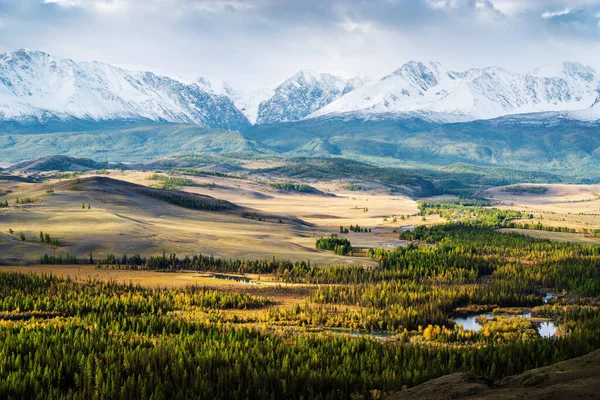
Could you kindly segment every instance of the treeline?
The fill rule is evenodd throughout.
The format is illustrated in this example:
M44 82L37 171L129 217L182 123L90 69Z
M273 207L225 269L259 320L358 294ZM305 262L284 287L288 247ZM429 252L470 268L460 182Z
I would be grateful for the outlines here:
M522 229L542 231L550 232L573 233L581 233L589 236L596 237L600 236L600 229L596 228L592 229L584 228L573 228L557 226L552 226L544 225L539 221L534 224L524 223L516 223L510 224L509 228L513 228Z
M462 223L429 226L417 226L414 231L400 232L400 239L436 244L432 246L411 244L391 250L379 249L369 249L366 255L378 261L379 268L365 268L359 265L351 266L337 265L323 266L307 261L296 261L269 259L259 260L227 259L199 254L180 258L174 253L147 257L138 254L119 256L110 255L98 263L115 268L146 269L167 271L192 270L232 273L269 273L286 282L349 284L372 283L395 280L413 280L428 279L440 283L478 283L490 275L507 286L503 291L516 293L517 281L531 293L537 285L590 294L600 293L595 288L600 279L597 263L600 255L600 246L554 242L536 239L517 234L500 233L490 228L477 227ZM317 248L348 254L352 248L348 239L335 237L317 239Z
M199 210L216 211L226 210L230 208L226 202L222 200L212 199L205 199L189 195L178 194L178 193L171 191L147 190L140 190L139 193L147 196L161 200L180 207Z
M437 243L436 251L452 254L460 253L463 259L470 257L474 260L480 260L492 268L483 274L492 273L492 277L501 280L524 282L533 286L554 288L558 290L565 290L587 296L600 296L600 246L571 243L554 242L527 237L523 235L502 233L490 228L477 227L467 223L449 223L430 227L420 226L413 231L400 233L400 239L416 240L428 243ZM393 251L380 254L380 264L384 265L397 259ZM482 276L481 270L477 273Z
M158 188L166 190L176 190L182 187L187 186L199 186L195 182L189 179L181 177L175 177L167 176L155 173L151 175L146 179L157 181L161 182L160 183Z
M274 258L261 260L241 259L228 259L198 254L181 258L174 253L167 255L164 251L162 255L146 257L139 254L118 256L110 253L106 258L99 260L99 266L108 266L112 268L135 269L144 269L164 271L192 270L201 271L207 271L229 273L233 272L242 274L247 273L272 273L278 275L286 271L295 269L300 270L310 269L314 267L310 261L298 261L294 262L287 260L278 260Z
M167 172L170 174L176 174L196 176L212 176L230 178L235 176L225 173L215 171L199 170L195 169L176 168Z
M523 194L535 194L539 195L544 194L548 192L549 188L544 186L525 186L518 185L514 186L510 186L503 189L502 191L509 193L518 195Z
M357 233L362 233L371 232L371 228L360 227L358 224L356 226L351 224L349 228L345 228L344 226L340 226L340 232L341 234L345 234L349 233L349 231Z
M67 252L64 258L62 255L51 255L45 254L41 256L39 260L40 264L48 264L52 265L57 264L77 264L79 263L75 255L71 255Z
M490 203L486 200L473 199L471 200L464 200L456 202L418 202L420 213L423 217L436 214L443 218L451 220L457 220L470 223L471 225L478 226L501 228L511 227L511 220L523 218L523 214L519 211L515 210L502 210L495 208L486 207Z
M33 203L33 199L32 201L31 198L27 197L23 198L16 198L16 204L26 204Z
M365 189L362 185L354 183L349 183L345 185L342 187L346 190L351 191L361 191Z
M88 279L81 283L49 275L28 275L16 273L0 272L0 312L27 312L32 311L57 312L66 315L75 315L82 316L91 313L99 313L133 315L148 313L153 314L164 314L170 311L190 310L194 307L210 309L250 309L259 308L272 304L268 298L241 293L227 292L196 286L190 286L180 289L150 289L130 284L121 284Z
M285 191L292 191L306 193L317 192L316 189L308 185L301 183L290 181L284 182L269 182L269 186Z

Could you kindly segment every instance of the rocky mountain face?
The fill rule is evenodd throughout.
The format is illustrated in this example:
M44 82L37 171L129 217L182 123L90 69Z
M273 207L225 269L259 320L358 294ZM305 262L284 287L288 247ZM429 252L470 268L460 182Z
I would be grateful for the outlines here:
M359 78L348 80L329 74L319 73L311 71L301 71L285 81L276 88L272 97L260 103L258 110L257 124L298 121L319 110L345 94L350 92L362 83Z
M238 130L249 126L248 120L235 106L229 97L208 92L196 84L186 84L174 79L156 75L150 72L134 72L98 62L75 62L69 59L56 57L39 51L19 50L8 54L0 54L0 119L7 121L34 120L41 122L52 119L68 120L73 119L101 122L115 120L144 120L194 124L205 127Z

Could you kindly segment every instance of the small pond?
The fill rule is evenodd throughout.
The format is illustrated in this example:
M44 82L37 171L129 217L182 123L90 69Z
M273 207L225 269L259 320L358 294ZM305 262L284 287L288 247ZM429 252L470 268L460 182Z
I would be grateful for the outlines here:
M407 247L408 243L407 241L396 241L392 242L380 242L378 243L379 247L391 247L395 248L400 247Z
M343 328L323 328L323 331L330 332L337 334L345 334L351 336L351 337L370 336L380 340L386 340L397 334L395 332L383 331L373 331L359 330Z
M555 294L551 292L547 292L544 297L543 300L545 304L549 304L547 303L552 302L556 301L556 296Z
M476 314L464 316L459 316L452 318L455 323L459 325L463 325L463 329L470 331L479 331L483 325L476 321L478 317L483 316L489 319L493 319L495 317L510 317L531 318L531 313L526 313L519 315L496 314L486 313L482 313L480 314ZM538 332L543 337L548 338L553 337L556 333L557 328L555 322L551 321L546 321L535 324Z
M220 274L214 274L210 276L210 278L226 280L242 283L254 285L258 285L258 283L254 281L249 278L241 276L237 276Z

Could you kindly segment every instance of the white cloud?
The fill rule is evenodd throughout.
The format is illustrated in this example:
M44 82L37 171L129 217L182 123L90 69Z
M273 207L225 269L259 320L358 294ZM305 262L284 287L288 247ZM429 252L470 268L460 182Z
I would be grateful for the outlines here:
M557 11L547 11L541 14L542 18L546 19L550 19L555 17L567 15L571 13L573 9L569 8L565 8L565 9Z
M461 5L461 1L457 0L427 0L426 2L431 8L436 10L441 9L439 10L448 9L456 9Z
M349 76L359 75L383 76L410 59L439 61L453 69L496 65L519 71L528 71L541 64L560 62L569 59L600 67L600 31L599 26L600 0L219 0L0 0L0 53L24 47L42 50L80 60L95 60L118 64L135 64L176 75L199 75L228 80L233 85L250 85L256 82L282 80L302 67Z
M129 8L134 3L130 0L44 0L44 4L54 4L64 8L81 8L104 13L113 13L122 11Z

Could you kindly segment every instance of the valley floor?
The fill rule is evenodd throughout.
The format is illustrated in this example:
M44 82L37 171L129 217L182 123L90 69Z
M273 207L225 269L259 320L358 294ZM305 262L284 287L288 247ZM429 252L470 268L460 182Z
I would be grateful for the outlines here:
M122 398L124 386L138 399L203 396L209 398L425 398L553 398L554 393L595 398L598 352L577 362L547 366L600 348L600 199L595 186L524 185L487 189L473 198L442 196L416 199L412 190L369 181L285 179L268 173L234 174L213 171L163 172L109 170L83 173L14 174L0 186L0 191L0 265L0 355L0 396L19 398L31 391L65 399L101 392L96 398Z

